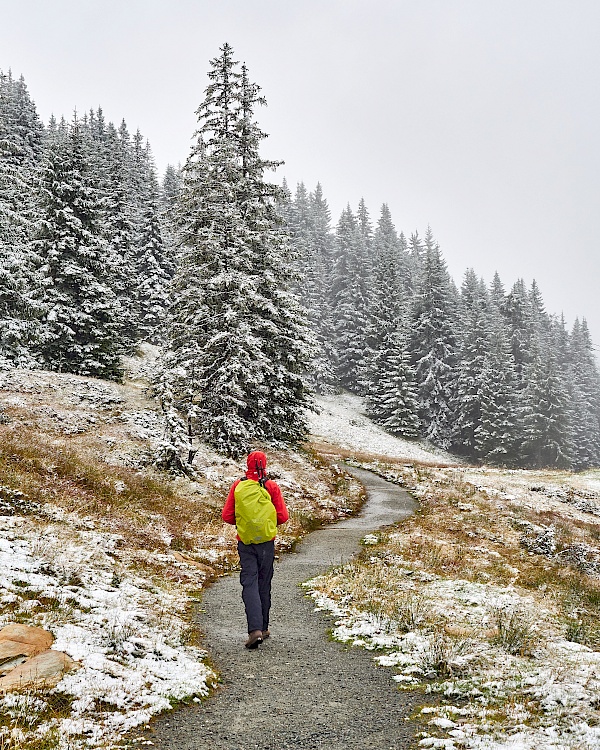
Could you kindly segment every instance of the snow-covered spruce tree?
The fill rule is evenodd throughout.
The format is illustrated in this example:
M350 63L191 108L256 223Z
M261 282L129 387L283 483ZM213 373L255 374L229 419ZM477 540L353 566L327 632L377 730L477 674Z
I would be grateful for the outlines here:
M574 469L579 470L600 465L600 379L592 347L592 343L586 321L576 319L568 343L568 371L567 386L569 393L569 405L571 432L571 453Z
M176 168L172 165L168 165L165 172L160 188L160 218L164 249L164 269L171 280L175 270L175 253L177 232L175 215L178 198L181 189L182 179L180 166Z
M502 309L504 304L504 291L498 275L496 274L489 291L488 344L483 363L479 393L480 415L478 423L474 430L474 448L475 456L484 462L489 464L514 466L523 460L520 454L521 441L521 422L520 391Z
M373 265L369 289L368 309L369 313L369 346L376 352L380 351L383 341L397 326L406 308L409 273L406 257L403 252L388 206L383 204L373 239L372 246Z
M149 147L147 144L140 157L141 161L136 168L137 175L135 193L137 205L137 214L135 242L133 249L133 263L138 284L132 291L132 295L137 318L135 322L136 340L159 344L164 337L165 314L168 302L168 290L171 278L171 263L167 256L163 241L160 218L160 200L158 183Z
M320 183L318 183L314 191L309 194L309 203L311 219L311 239L315 269L315 279L318 285L318 323L315 331L317 353L310 367L309 383L319 394L332 394L339 391L339 384L337 376L338 356L335 344L333 312L331 305L331 281L333 237L331 230L331 214Z
M454 415L452 421L452 447L458 453L472 457L475 455L475 434L481 422L482 394L487 373L484 374L486 357L490 345L489 318L490 301L487 290L482 280L478 279L473 269L467 269L461 290L460 306L461 328L461 344L456 376L456 391L453 406Z
M426 252L422 241L416 230L410 237L406 245L407 249L410 275L409 280L409 286L412 293L416 291L422 271ZM400 238L405 241L404 235Z
M555 354L552 350L541 344L538 338L533 338L530 352L531 360L525 370L525 379L526 385L523 391L523 453L527 467L538 468L550 467L557 468L570 468L571 458L569 454L570 438L568 395Z
M174 211L179 194L181 190L182 182L181 166L175 167L169 164L166 168L161 185L161 204L165 213L170 213Z
M246 69L234 61L232 48L226 43L212 62L205 97L198 109L198 139L183 169L183 184L178 202L178 265L172 285L169 313L169 349L164 359L174 401L185 414L191 439L197 436L233 457L260 441L296 442L303 437L306 431L305 408L309 402L302 375L311 353L308 331L294 296L288 291L290 280L286 263L287 239L280 227L275 205L279 188L265 181L264 172L276 165L259 157L259 144L265 136L254 120L254 108L265 103L257 86L249 81Z
M407 375L409 364L402 351L394 351L394 346L401 344L406 348L406 340L399 335L398 330L406 326L406 316L410 301L408 258L394 226L388 206L384 203L372 240L372 264L368 287L368 319L366 335L368 359L363 370L363 387L367 400L367 406L373 418L378 422L377 412L389 377L400 378L394 387L398 393L394 399L404 402L405 396L399 394L403 387L400 383ZM414 372L407 376L409 381L414 381ZM409 430L408 436L415 436L414 430ZM392 368L389 372L385 369L388 365ZM411 401L408 393L405 398ZM415 424L418 430L418 417ZM398 405L401 411L405 407Z
M521 384L523 384L526 366L531 360L531 339L533 327L533 320L530 301L523 279L519 279L513 286L510 292L505 299L504 312L507 321L512 354L515 362L517 376Z
M39 330L40 307L39 302L39 280L35 272L37 264L31 246L31 239L36 218L36 186L43 145L43 129L23 79L14 80L11 74L5 75L0 71L0 367L13 365L31 367L37 365L33 351Z
M294 250L297 273L298 293L300 301L316 341L316 354L310 365L307 379L310 387L318 393L332 393L337 390L336 369L337 358L333 341L331 309L329 303L329 259L331 238L329 234L329 211L319 184L315 193L308 193L303 183L299 183L293 201L291 197L282 207L282 211Z
M108 181L103 196L103 233L107 244L106 253L110 256L113 273L110 283L120 303L121 313L118 323L120 329L119 336L126 353L133 353L138 337L138 322L141 314L137 304L136 291L139 281L136 263L136 231L138 218L136 200L133 190L133 157L131 141L127 126L123 119L117 131L111 122L108 127L106 148L107 172Z
M419 413L425 437L440 447L448 448L451 441L456 382L455 373L458 351L455 316L456 312L456 293L438 246L433 243L426 251L422 269L410 316L409 346L411 357L411 364L416 370L419 399Z
M405 332L399 327L387 333L379 351L372 360L370 387L365 399L367 414L391 433L406 438L417 438L420 431L420 421L418 415L418 398L414 371L410 364Z
M351 209L348 205L340 217L336 231L330 292L334 323L335 346L338 356L338 377L342 386L360 394L365 392L364 376L371 354L367 344L367 332L368 324L367 299L368 261L365 250L365 235Z
M50 369L119 380L122 374L119 354L122 348L118 339L119 310L116 297L106 280L112 276L106 253L106 246L100 237L98 222L100 211L99 197L93 185L93 178L89 173L79 123L76 116L66 138L50 143L44 163L41 181L41 212L38 234L34 244L42 263L45 317L40 347L45 366Z
M506 308L506 296L505 289L498 273L496 271L490 285L489 290L490 303L496 314L500 314L502 317L498 319L499 324L503 319Z

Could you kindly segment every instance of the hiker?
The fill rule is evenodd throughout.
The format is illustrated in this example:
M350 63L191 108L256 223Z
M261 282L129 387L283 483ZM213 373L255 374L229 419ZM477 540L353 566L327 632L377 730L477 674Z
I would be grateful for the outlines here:
M230 490L222 512L223 521L236 526L241 569L240 580L248 627L248 639L245 644L245 648L254 649L269 636L269 614L271 603L271 586L274 562L274 542L278 525L285 523L289 516L280 488L266 473L267 459L264 453L256 451L248 454L246 476L235 481Z

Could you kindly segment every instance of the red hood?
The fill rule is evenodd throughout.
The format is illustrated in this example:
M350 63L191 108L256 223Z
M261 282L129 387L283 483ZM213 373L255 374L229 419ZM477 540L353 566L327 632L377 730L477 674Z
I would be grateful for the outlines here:
M247 458L247 467L246 476L254 481L258 481L266 475L267 458L264 452L256 451L249 454Z

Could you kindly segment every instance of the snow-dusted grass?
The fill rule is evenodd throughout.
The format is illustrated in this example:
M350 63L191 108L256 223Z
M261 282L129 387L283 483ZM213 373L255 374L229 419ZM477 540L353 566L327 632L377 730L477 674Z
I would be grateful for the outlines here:
M67 652L81 667L64 678L54 691L19 696L13 693L0 698L0 748L40 750L120 746L136 727L145 726L152 716L181 701L202 700L216 679L193 622L193 611L205 585L237 564L234 528L223 524L219 516L229 486L244 468L199 445L195 479L170 477L154 472L148 462L163 435L160 411L144 392L144 360L140 360L130 381L123 385L47 372L3 371L0 375L0 626L16 621L45 627L55 635L54 648ZM278 549L286 549L315 524L347 514L361 502L361 485L310 451L303 454L269 450L272 472L280 483L292 517L278 538Z
M30 744L14 745L32 747L35 741L52 734L63 747L74 747L83 742L92 745L118 742L124 732L149 720L154 713L169 708L174 700L205 696L216 676L204 662L205 652L186 643L186 602L179 587L158 579L150 580L118 562L117 550L124 539L114 534L76 528L49 520L45 523L32 519L3 517L0 527L0 588L3 608L2 625L16 621L34 623L51 631L55 637L53 648L66 652L82 666L79 670L65 677L53 693L68 696L70 709L66 716L48 716L48 701L42 697L38 704L29 706L26 717L29 732L22 726L6 726L2 735L6 744L9 737ZM0 702L0 714L6 719L15 697L9 695Z
M366 466L408 487L421 499L421 511L394 529L369 535L360 558L307 584L318 607L335 615L334 638L374 650L380 663L394 668L399 686L436 694L441 703L426 707L420 717L426 722L420 744L424 747L553 750L568 748L588 749L600 747L600 635L597 628L600 611L600 579L594 565L600 529L596 512L600 511L600 498L582 476L551 472L521 472L480 469L410 467L379 463ZM588 556L568 554L585 546Z
M364 415L363 400L358 396L346 392L332 396L321 396L317 398L318 413L312 413L310 417L310 428L313 441L332 447L338 452L341 448L350 455L366 454L411 460L427 463L445 463L454 464L458 463L456 458L422 441L410 441L395 437L373 423Z

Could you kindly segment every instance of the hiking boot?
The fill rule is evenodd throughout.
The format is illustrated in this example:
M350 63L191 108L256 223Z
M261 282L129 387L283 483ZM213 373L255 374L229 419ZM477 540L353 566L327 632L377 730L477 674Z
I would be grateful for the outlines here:
M268 629L262 631L262 639L263 641L270 637L270 632Z
M248 639L245 644L245 647L249 649L256 649L263 640L263 634L261 630L255 630L251 632L250 631Z

